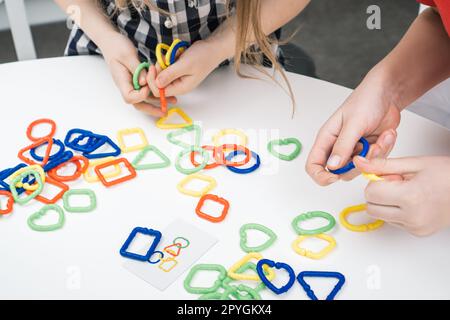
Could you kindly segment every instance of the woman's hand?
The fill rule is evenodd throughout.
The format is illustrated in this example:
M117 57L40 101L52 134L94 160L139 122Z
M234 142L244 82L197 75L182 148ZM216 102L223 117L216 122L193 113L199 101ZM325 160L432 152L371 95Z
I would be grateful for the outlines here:
M307 160L306 170L315 182L324 186L335 182L340 179L349 180L353 178L358 174L357 170L339 176L329 172L326 168L337 169L346 165L351 159L360 138L364 137L372 144L367 158L385 157L391 152L397 137L396 130L400 121L400 111L393 103L388 92L384 89L383 77L372 71L344 103L321 128Z
M365 193L368 206L367 211L373 218L382 220L400 226L415 236L426 236L450 226L450 157L423 157L392 159L378 159L368 160L361 157L355 157L355 166L363 172L373 173L382 176L394 176L398 177L392 181L387 177L386 181L371 182L367 187Z
M187 93L194 89L216 68L220 65L222 54L219 52L220 48L215 46L213 41L206 40L202 40L194 43L180 56L176 62L157 74L155 85L151 85L153 95L159 96L158 88L165 88L167 96L174 96Z
M154 83L156 78L157 72L155 66L151 66L148 73L144 70L140 73L139 82L142 88L139 90L134 90L132 82L132 77L134 72L140 63L136 49L131 41L127 38L119 33L115 32L110 38L108 42L104 44L101 50L104 57L108 65L114 81L116 85L119 89L123 98L126 103L131 104L137 109L150 115L156 117L162 117L164 115L159 106L159 98L152 94L149 83ZM176 103L176 98L168 96L167 99L169 103Z

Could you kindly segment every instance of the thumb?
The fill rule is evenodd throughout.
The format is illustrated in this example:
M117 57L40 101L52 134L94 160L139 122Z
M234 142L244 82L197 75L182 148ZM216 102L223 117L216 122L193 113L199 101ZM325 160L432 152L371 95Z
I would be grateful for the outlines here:
M171 83L177 79L181 78L182 76L186 75L187 68L187 64L182 61L184 60L180 60L161 71L158 75L156 79L156 85L160 88L164 88L171 84Z
M358 127L348 123L343 125L343 127L335 143L330 157L327 162L327 167L330 169L337 169L343 167L351 158L353 154L355 147L362 135L361 130L357 130Z
M141 63L136 55L132 55L127 59L126 60L122 62L132 75L133 75L135 71ZM148 70L144 69L140 72L139 77L139 83L141 87L145 86L147 85L147 81L146 79L147 75L147 71Z
M422 163L419 158L402 158L390 159L376 158L369 160L359 156L354 157L354 164L361 172L365 172L383 176L390 175L402 175L410 173L414 173L420 171L423 167Z

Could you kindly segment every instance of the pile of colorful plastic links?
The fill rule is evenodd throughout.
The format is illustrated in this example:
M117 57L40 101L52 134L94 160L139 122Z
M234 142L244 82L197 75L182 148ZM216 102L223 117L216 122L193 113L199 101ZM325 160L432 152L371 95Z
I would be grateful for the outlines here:
M285 294L292 288L296 280L300 285L311 300L318 300L311 286L306 282L305 278L310 277L315 277L334 278L339 281L325 299L332 301L345 283L345 276L339 272L319 271L303 271L296 274L292 267L286 263L265 259L258 253L253 252L248 254L227 270L222 265L216 264L199 264L194 266L190 271L184 281L184 287L186 291L192 294L200 295L199 300L262 300L261 292L266 289L277 295ZM201 272L217 272L217 278L211 282L211 285L201 287L192 285L193 281ZM272 281L276 278L275 270L282 270L288 275L288 279L286 283L278 287Z
M46 205L28 218L28 226L35 231L52 231L62 228L66 219L64 211L75 213L83 213L93 211L96 207L97 200L94 191L87 189L76 189L70 190L68 182L73 182L83 176L87 182L101 181L104 186L109 187L126 181L136 177L136 170L143 170L167 167L171 161L154 146L149 146L142 129L137 128L121 130L118 135L119 146L107 136L76 128L68 131L63 142L55 138L56 124L52 119L39 119L29 125L26 134L31 143L19 151L18 156L22 163L0 172L0 214L5 215L13 212L15 204L23 205L28 203L33 199ZM150 164L141 164L142 158L150 151L155 152L162 159L164 163ZM135 146L127 146L124 141L124 136L131 134L140 134L142 143ZM123 152L137 151L141 150L132 164L125 158L115 158ZM41 219L50 212L55 212L58 218L56 223L43 225ZM51 196L46 195L46 185L51 185L60 191ZM48 134L36 136L37 127L48 127ZM74 205L74 197L80 197L89 200L82 205ZM61 199L63 203L62 207L56 204Z
M170 272L178 265L178 261L176 259L184 250L190 246L190 241L184 237L176 237L171 244L163 248L162 251L156 250L161 240L162 236L161 232L156 230L140 227L135 227L132 231L121 248L120 253L123 257L143 262L147 262L151 264L158 264L158 268L165 272ZM140 234L153 237L153 241L145 252L145 254L139 254L129 251L128 251L131 243L139 233Z
M297 280L309 298L313 300L318 300L310 285L305 280L306 277L315 277L336 278L338 282L330 293L327 295L326 300L333 300L336 295L340 290L345 282L345 276L339 272L317 271L304 271L296 274L293 268L287 263L264 259L260 252L269 248L275 243L277 236L272 230L265 226L254 223L250 223L242 226L239 232L241 249L247 254L233 265L227 270L222 265L216 264L200 264L193 267L185 279L184 284L185 290L190 293L200 295L199 300L228 300L232 299L243 300L260 300L262 291L267 288L276 295L280 295L288 292ZM192 285L194 279L201 272L217 272L217 278L208 286L201 287ZM258 231L268 237L264 243L257 246L249 246L247 243L247 233L249 230ZM276 275L275 270L281 270L289 276L287 282L280 286L276 286L273 282ZM330 221L329 226L323 227L321 231L328 230L334 226Z
M173 144L182 148L177 157L175 163L176 169L187 176L181 180L177 186L178 190L183 194L200 198L195 210L196 214L201 218L213 223L222 222L227 216L230 206L228 200L219 196L210 193L217 185L216 180L212 177L198 172L213 169L223 166L233 173L242 174L248 174L255 171L260 167L261 161L259 155L250 150L246 147L248 139L244 132L234 129L225 129L221 130L214 136L212 145L201 145L202 137L202 131L200 126L194 124L168 133L167 139ZM204 206L207 201L215 202L222 206L222 213L218 216L212 215L204 211ZM235 135L238 139L240 144L222 144L221 139L227 135ZM208 184L199 190L193 190L186 187L194 180L199 180ZM194 133L193 143L189 144L179 138L188 133ZM183 162L188 156L191 163L185 164ZM249 166L248 164L252 161L254 162ZM243 160L237 157L242 156ZM201 156L201 160L197 159Z

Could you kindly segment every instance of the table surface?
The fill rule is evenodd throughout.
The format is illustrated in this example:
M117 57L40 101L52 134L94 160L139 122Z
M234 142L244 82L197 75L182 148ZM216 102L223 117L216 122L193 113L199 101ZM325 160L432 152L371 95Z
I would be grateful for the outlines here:
M269 80L248 80L238 78L231 68L223 68L213 73L196 91L179 98L179 104L192 118L203 126L205 143L220 128L240 128L248 132L251 149L259 151L262 161L262 169L247 176L234 175L222 167L208 172L219 183L214 192L228 199L232 206L225 222L214 224L196 217L194 209L198 199L180 194L175 185L184 177L173 168L140 172L137 179L111 189L81 181L71 185L88 186L97 192L98 209L91 213L68 218L63 229L52 233L41 233L30 230L26 223L27 217L42 205L35 203L22 207L16 206L14 214L0 218L0 299L17 298L58 298L63 299L98 298L151 299L196 299L182 288L184 275L162 293L123 268L124 259L117 252L132 228L136 226L147 226L162 230L176 218L181 218L218 237L219 242L199 260L204 263L217 263L228 267L244 255L239 247L238 230L243 223L252 222L264 224L276 232L279 238L274 246L262 253L265 257L291 264L297 272L304 270L336 270L346 275L347 281L338 299L450 298L450 250L450 231L445 231L428 238L416 238L390 226L368 233L353 233L339 225L332 233L338 243L336 249L323 260L311 260L294 253L290 245L296 236L291 228L291 219L303 212L317 210L330 212L336 217L344 207L364 202L363 194L366 181L361 177L349 183L341 182L326 188L316 186L304 171L305 160L320 126L352 91L347 88L295 74L288 74L299 104L292 119L289 96ZM17 151L28 143L25 133L27 125L36 118L49 117L58 123L57 137L63 138L66 131L77 126L115 137L118 129L140 127L144 129L149 140L173 158L177 149L166 141L166 132L155 127L155 120L142 114L123 102L102 59L94 57L77 57L42 60L0 65L0 86L2 94L2 124L0 131L2 148L1 167L8 167L18 163ZM450 155L450 132L412 113L405 112L393 156ZM267 142L276 136L300 138L304 148L300 157L290 163L277 161L265 151ZM282 299L308 299L299 285L295 285ZM327 290L327 283L319 283L318 292ZM265 290L263 298L278 298ZM70 286L75 275L80 286Z

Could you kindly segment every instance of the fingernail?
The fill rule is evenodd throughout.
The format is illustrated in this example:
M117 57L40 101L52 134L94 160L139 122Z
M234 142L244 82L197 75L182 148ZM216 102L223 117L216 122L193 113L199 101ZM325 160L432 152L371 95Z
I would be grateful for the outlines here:
M327 164L327 166L331 167L335 167L339 166L341 159L341 157L337 155L333 155L328 159Z
M369 160L364 157L358 156L357 155L356 159L361 162L364 163L369 163Z
M394 135L390 134L387 134L384 139L384 144L387 145L392 145L394 143L395 139Z
M328 180L329 185L330 184L336 183L339 179L339 177L337 176L333 177Z

